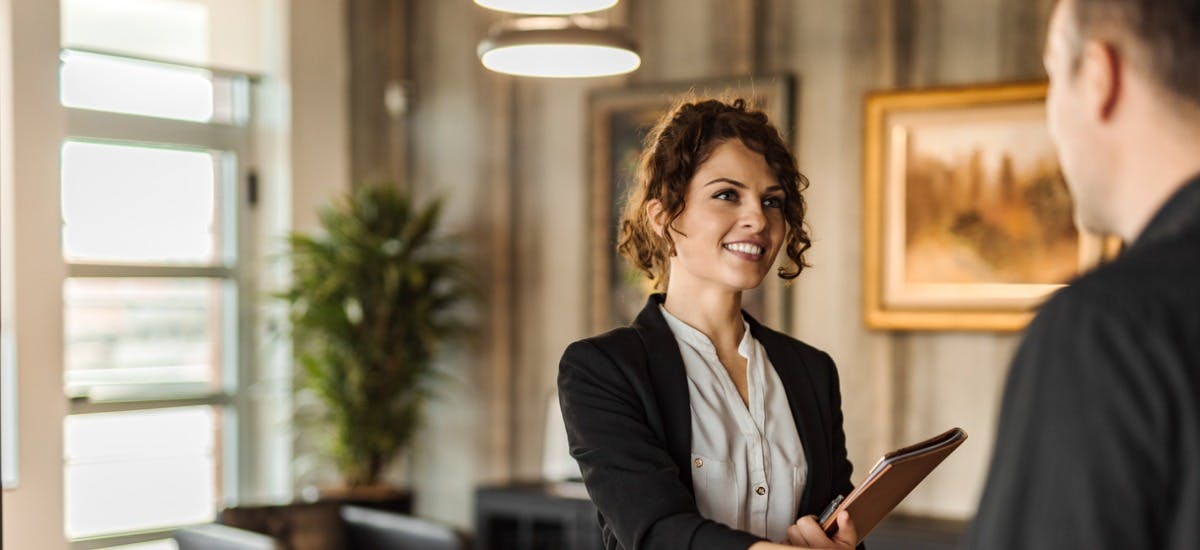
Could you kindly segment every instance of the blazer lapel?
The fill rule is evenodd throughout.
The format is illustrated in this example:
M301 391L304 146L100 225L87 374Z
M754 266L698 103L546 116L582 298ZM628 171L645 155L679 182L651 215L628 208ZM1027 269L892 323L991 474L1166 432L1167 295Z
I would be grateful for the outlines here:
M690 404L685 367L675 337L659 309L660 305L665 298L664 294L654 294L649 297L645 306L634 321L633 326L641 337L647 353L649 377L660 408L668 451L672 459L679 468L679 478L690 491L693 486L690 466L691 432Z
M828 447L829 435L824 433L820 403L808 367L792 345L781 335L763 327L747 313L746 317L751 327L751 333L763 346L785 389L792 415L802 443L808 467L805 487L798 511L798 516L819 513L813 506L823 506L825 502L814 502L814 494L818 497L832 493L830 454Z

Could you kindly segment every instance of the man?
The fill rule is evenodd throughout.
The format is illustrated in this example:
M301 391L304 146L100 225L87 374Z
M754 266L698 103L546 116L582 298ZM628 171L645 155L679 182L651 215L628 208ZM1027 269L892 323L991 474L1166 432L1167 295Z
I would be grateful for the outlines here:
M1044 58L1050 82L1047 106L1049 124L1082 228L1121 236L1127 246L1122 257L1083 276L1048 301L1030 327L1013 364L1003 404L994 459L978 515L967 542L974 549L1107 548L1200 548L1200 0L1060 0L1052 17Z

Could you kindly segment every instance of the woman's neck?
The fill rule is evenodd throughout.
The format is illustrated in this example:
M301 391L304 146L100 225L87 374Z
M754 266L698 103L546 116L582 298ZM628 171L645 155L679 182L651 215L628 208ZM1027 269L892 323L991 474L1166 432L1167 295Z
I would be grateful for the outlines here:
M741 302L742 292L723 289L703 288L673 279L668 283L664 308L672 315L706 335L717 349L736 349L742 339L744 331L744 322L741 312Z

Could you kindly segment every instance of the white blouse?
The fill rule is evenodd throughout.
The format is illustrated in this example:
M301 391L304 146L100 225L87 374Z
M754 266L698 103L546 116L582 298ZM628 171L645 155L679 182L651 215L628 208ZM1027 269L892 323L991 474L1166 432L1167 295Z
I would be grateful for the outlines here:
M692 477L697 506L704 517L774 541L785 541L787 527L792 524L806 483L807 465L802 445L782 383L760 343L751 336L748 322L737 352L747 359L748 404L744 402L707 336L659 307L678 342L689 384L692 434Z

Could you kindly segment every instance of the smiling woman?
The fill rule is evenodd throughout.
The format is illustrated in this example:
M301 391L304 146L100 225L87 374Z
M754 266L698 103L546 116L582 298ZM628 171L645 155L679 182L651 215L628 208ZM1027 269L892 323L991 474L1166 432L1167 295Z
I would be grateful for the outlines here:
M721 283L732 289L742 290L758 286L774 261L784 235L783 208L785 195L762 155L750 150L741 141L729 140L718 145L693 177L695 184L689 186L684 203L692 205L678 214L666 232L667 213L662 200L650 198L645 205L648 223L655 234L664 236L672 248L670 263L675 271L687 270L690 277L676 277L676 288L703 280ZM667 279L669 270L660 277L651 274L652 278ZM675 292L671 297L691 292Z
M780 211L782 224L787 226L787 255L793 266L779 268L780 278L794 279L805 266L803 253L812 245L803 222L806 208L802 192L809 182L797 169L795 160L775 127L769 124L765 113L747 110L743 99L728 104L715 100L694 103L681 103L660 121L647 139L649 146L639 162L638 182L627 202L621 221L619 252L656 282L656 288L664 289L670 274L668 260L676 243L673 232L662 232L661 225L672 227L684 212L685 204L694 200L690 193L729 192L736 197L738 190L747 190L747 179L774 192L772 208ZM725 183L726 187L709 189L710 184ZM652 220L650 216L662 214L663 220ZM691 186L692 179L701 180L701 185ZM742 180L732 177L736 172Z
M776 542L849 548L857 543L852 526L844 523L835 540L827 539L810 517L837 495L850 492L850 464L846 458L837 372L828 354L764 326L741 310L743 293L761 285L782 250L787 259L776 275L793 280L805 266L804 252L810 247L802 192L808 184L782 138L763 112L747 109L744 100L680 102L650 132L620 226L619 251L666 293L652 295L632 325L571 344L563 354L558 377L559 395L571 451L598 512L606 548L680 548L680 540L701 548L769 548Z

